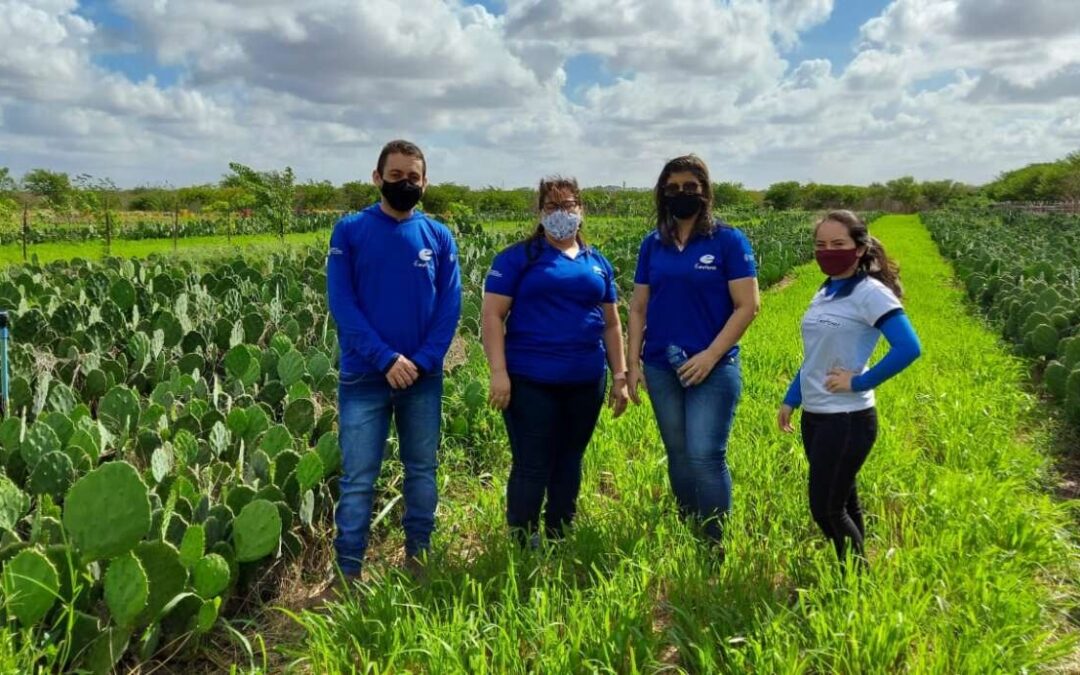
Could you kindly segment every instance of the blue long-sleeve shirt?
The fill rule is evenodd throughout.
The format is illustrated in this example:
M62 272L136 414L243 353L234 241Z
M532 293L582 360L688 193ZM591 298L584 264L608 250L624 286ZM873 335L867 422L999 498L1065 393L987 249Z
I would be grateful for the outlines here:
M457 326L461 311L461 283L456 244L447 226L418 211L400 223L382 211L378 203L360 212L343 217L335 225L331 238L327 266L327 289L330 312L337 326L341 358L340 371L344 374L386 373L400 355L407 357L426 373L440 370Z
M921 344L908 317L902 312L898 312L888 317L879 327L890 347L886 355L867 371L852 378L852 390L858 392L873 389L899 373L907 367L921 355ZM788 389L783 402L795 409L802 404L801 381L801 369L796 374Z

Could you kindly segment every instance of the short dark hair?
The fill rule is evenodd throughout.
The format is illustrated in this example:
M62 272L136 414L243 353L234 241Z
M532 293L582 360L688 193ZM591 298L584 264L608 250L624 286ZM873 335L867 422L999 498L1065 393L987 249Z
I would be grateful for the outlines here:
M412 142L401 139L396 139L385 144L380 153L377 164L377 171L381 176L384 171L387 159L390 154L401 154L407 156L419 158L423 166L422 175L426 177L426 160L420 148Z

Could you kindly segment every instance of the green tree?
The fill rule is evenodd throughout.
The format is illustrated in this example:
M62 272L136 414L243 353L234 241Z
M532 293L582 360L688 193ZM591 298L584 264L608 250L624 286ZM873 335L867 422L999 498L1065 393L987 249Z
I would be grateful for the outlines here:
M16 182L10 175L8 167L0 167L0 222L6 222L18 208L15 197L17 186Z
M9 197L17 188L16 182L10 174L9 167L0 167L0 196Z
M268 220L278 231L282 238L291 229L295 218L294 205L296 195L295 176L290 166L281 171L257 171L239 163L234 162L229 164L236 181L228 181L232 187L241 187L253 194L255 208L260 215Z
M372 184L359 181L345 182L340 190L339 204L347 210L360 210L366 208L379 201L381 197L378 188Z
M926 205L932 208L937 208L948 205L967 196L972 191L969 187L961 183L947 179L936 181L927 181L920 184L919 188Z
M888 192L889 199L896 203L905 211L909 212L914 211L918 208L921 196L919 186L913 177L906 176L888 181L885 186Z
M45 200L52 208L65 209L70 206L76 191L68 174L39 168L29 171L23 178L23 185L28 192Z
M751 195L744 187L742 183L732 182L721 182L712 185L714 206L721 207L748 206L753 204L753 199Z
M296 187L296 208L307 211L333 209L336 203L338 195L335 186L329 181L309 181Z
M446 215L450 213L452 204L457 203L464 206L468 203L470 190L467 186L463 186L452 183L443 183L436 185L429 185L424 194L422 202L423 210L428 213L440 215Z
M793 208L800 203L801 193L800 183L794 181L773 183L766 191L764 197L764 203L774 209L781 210L785 210Z
M211 185L198 185L194 186L184 187L175 191L175 207L195 211L201 211L210 204L218 200L218 189Z

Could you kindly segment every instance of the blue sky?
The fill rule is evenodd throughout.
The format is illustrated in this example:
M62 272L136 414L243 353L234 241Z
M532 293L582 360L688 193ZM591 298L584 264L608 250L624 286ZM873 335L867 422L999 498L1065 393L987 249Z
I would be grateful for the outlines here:
M889 4L888 0L842 0L836 4L828 20L802 34L795 48L782 54L793 67L803 60L824 58L830 61L835 72L845 68L855 55L860 25L879 14ZM108 0L81 0L79 13L110 31L114 40L123 43L93 57L96 63L110 70L122 73L136 83L152 75L158 84L166 87L175 84L184 71L181 67L160 65L152 52L136 47L139 38L135 24L123 15L113 10ZM580 54L569 59L564 65L567 81L564 91L571 100L577 101L581 92L594 84L607 85L612 83L618 75L628 75L632 73L613 73L606 65L603 58L594 54ZM470 4L482 6L491 14L502 17L506 11L506 2L502 0L479 0Z

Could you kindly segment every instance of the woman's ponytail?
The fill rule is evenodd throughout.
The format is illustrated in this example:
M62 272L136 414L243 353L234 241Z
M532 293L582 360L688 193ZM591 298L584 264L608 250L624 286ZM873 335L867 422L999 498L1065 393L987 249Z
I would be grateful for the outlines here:
M878 280L891 290L898 298L902 297L902 286L900 282L898 265L888 257L882 244L878 239L870 235L866 223L856 214L849 210L834 210L826 214L817 224L815 229L825 222L832 221L844 225L857 247L866 247L866 252L860 259L858 271Z
M875 237L868 235L867 251L860 260L859 270L881 282L893 292L898 298L902 298L903 291L899 276L899 269L897 264L889 258L881 242Z

